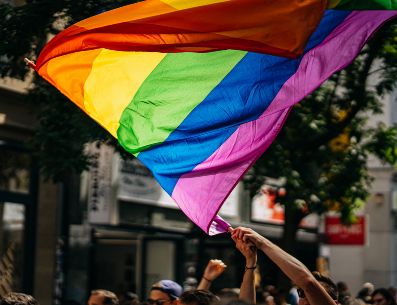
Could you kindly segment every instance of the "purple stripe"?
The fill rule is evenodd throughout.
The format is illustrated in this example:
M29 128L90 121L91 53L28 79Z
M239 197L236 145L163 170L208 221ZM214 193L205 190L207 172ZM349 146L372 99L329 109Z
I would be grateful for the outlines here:
M244 173L268 147L277 135L283 124L291 107L313 91L335 72L347 66L356 56L374 31L389 19L397 16L397 11L361 11L350 14L321 44L305 54L297 71L283 86L271 104L257 120L242 124L226 142L205 161L200 164L191 172L182 176L178 181L173 192L172 196L179 206L190 219L206 232L212 235L225 232L229 225L216 215L222 204Z

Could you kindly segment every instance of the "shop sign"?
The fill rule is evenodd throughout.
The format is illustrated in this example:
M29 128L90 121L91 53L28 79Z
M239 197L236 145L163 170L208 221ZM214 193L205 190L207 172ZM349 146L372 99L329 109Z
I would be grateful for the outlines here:
M178 207L171 197L165 192L155 179L149 169L148 169L137 159L124 160L119 158L117 197L118 200L126 201L144 204L147 204L177 209Z
M153 205L169 208L179 209L177 205L174 201L155 179L150 170L143 165L138 159L123 160L119 158L118 166L117 189L117 199L122 201ZM238 217L238 204L242 186L238 185L226 200L219 213L220 215L228 217ZM201 187L199 186L191 186L194 187Z
M115 199L113 194L112 181L112 161L114 153L114 149L110 146L96 143L89 144L87 149L89 153L93 158L92 164L89 171L88 194L88 222L95 224L111 224L115 214L114 210L115 204Z
M341 223L339 216L333 215L327 215L325 218L325 235L327 244L336 245L365 245L365 217L361 215L357 216L357 221L350 225L345 225Z

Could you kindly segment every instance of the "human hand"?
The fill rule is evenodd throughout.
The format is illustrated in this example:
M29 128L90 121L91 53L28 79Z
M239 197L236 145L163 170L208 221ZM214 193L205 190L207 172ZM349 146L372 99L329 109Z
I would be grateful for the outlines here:
M218 277L223 273L227 266L224 264L222 260L215 259L211 259L208 263L206 267L204 272L203 277L211 281L212 281Z
M245 242L241 239L234 238L232 237L236 244L236 248L242 253L246 260L246 267L251 267L256 266L257 260L257 249L253 243L249 242Z
M249 228L243 227L239 227L237 228L232 230L231 233L232 239L236 241L237 240L241 240L246 243L250 243L254 245L255 245L255 247L259 249L263 246L266 241L266 239L262 236L253 230Z

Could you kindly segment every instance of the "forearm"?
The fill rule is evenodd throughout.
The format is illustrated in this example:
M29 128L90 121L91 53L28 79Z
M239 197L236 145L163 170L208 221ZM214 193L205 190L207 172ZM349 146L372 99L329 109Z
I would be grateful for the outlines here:
M255 274L254 269L249 269L245 270L242 282L240 289L239 299L246 302L250 304L256 304L256 300L255 281Z
M205 290L209 291L210 287L211 287L212 281L208 279L203 276L200 281L199 286L198 284L197 290Z
M216 259L211 259L208 263L205 269L202 277L197 289L204 290L209 290L210 287L213 281L221 275L224 271L227 266L220 260Z
M319 282L314 277L310 271L298 260L274 244L267 240L266 239L260 248L296 285L303 289L310 304L323 305L335 305L335 303Z
M289 278L297 285L302 288L305 284L307 280L313 277L310 271L298 260L271 242L265 238L260 248Z
M244 301L250 304L256 304L255 278L255 271L257 262L256 249L255 251L255 255L249 256L246 257L246 262L245 269L242 282L240 289L239 299Z

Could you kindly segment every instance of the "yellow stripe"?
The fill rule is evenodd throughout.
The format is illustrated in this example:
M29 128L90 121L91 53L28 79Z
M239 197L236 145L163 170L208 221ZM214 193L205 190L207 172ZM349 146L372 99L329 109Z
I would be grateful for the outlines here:
M119 120L124 110L130 103L143 82L153 70L161 61L165 57L166 53L144 52L124 52L107 50L103 49L93 62L92 70L84 85L84 99L85 111L109 131L113 136L117 138L117 130L119 126Z
M182 0L160 0L163 2L176 9L180 10L187 9L195 7L203 6L218 3L231 1L229 0L188 0L190 1Z
M39 74L46 79L85 112L83 86L89 74L91 73L92 63L100 52L100 49L96 49L80 52L76 52L53 58L40 68Z

